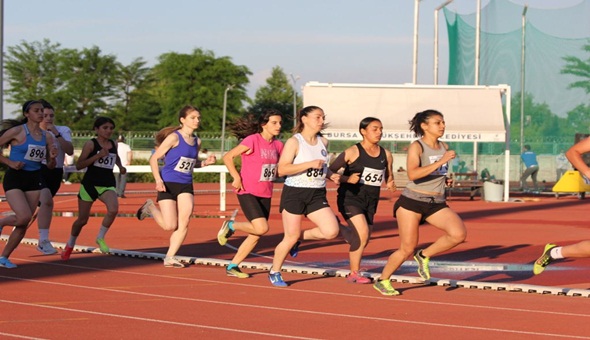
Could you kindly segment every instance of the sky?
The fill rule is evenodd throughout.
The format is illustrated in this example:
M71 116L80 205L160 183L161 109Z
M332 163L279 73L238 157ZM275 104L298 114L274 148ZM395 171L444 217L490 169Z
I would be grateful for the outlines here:
M169 52L190 53L196 48L212 51L216 57L230 56L234 64L247 66L252 73L248 93L251 98L259 86L264 85L273 67L278 66L294 81L298 92L306 82L396 84L411 83L413 79L414 0L304 0L292 1L262 0L83 0L0 0L4 2L3 37L4 47L46 39L63 47L80 49L98 46L104 54L112 54L125 65L141 56L150 66L155 64L159 55ZM421 0L419 4L417 84L432 84L434 79L434 12L445 0ZM443 11L439 17L439 83L446 83L448 68L448 48ZM568 7L582 0L510 0L514 3L539 8ZM464 14L476 12L476 0L455 0L447 6L450 10ZM5 113L15 110L5 104ZM490 0L481 0L483 8Z

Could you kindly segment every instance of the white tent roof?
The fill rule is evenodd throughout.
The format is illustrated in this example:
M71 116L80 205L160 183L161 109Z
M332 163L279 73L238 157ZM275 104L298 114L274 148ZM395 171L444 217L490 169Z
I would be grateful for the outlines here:
M366 84L340 84L309 82L303 88L304 106L314 105L322 108L327 116L328 127L324 132L326 137L333 140L362 140L358 130L359 121L365 117L372 116L380 119L384 127L383 140L413 140L417 137L409 130L409 120L418 112L433 108L443 113L447 126L446 133L442 140L449 141L478 142L504 142L506 138L505 120L502 108L502 94L508 86L441 86Z
M303 98L304 106L314 105L322 108L327 117L328 128L323 131L326 137L333 140L362 140L358 128L359 122L365 117L372 116L380 119L384 127L383 140L398 141L417 139L415 135L409 131L409 120L418 112L430 109L438 110L444 115L447 126L442 140L457 142L505 142L505 167L504 178L509 179L510 149L509 145L510 117L510 89L509 85L487 86L419 85L353 84L344 84L309 82L303 88ZM509 197L508 185L504 185L504 201L508 201ZM506 103L506 115L504 115L502 104L503 96ZM477 158L476 151L474 147L474 158Z

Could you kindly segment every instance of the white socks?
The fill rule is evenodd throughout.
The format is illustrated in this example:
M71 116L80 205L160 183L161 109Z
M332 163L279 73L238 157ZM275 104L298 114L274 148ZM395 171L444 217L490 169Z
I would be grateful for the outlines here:
M550 252L550 254L551 258L556 259L563 259L564 257L562 254L562 247L554 247Z

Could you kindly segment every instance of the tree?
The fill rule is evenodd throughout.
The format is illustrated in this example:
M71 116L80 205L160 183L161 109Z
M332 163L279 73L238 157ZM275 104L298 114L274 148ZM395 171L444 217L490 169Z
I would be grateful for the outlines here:
M50 102L60 113L59 121L73 129L84 130L90 129L96 116L110 114L115 98L115 89L120 82L115 55L103 55L97 46L81 50L69 49L62 49L59 44L52 44L47 38L42 42L23 42L19 45L7 47L6 66L8 103L21 104L27 100L43 98Z
M233 89L228 93L227 102L227 117L238 114L242 109L242 102L247 99L245 88L248 82L248 77L251 73L246 66L239 66L232 63L229 57L216 58L213 52L200 49L194 49L192 54L183 54L172 52L164 54L159 57L159 63L154 67L152 76L157 79L154 89L154 94L162 110L159 120L161 126L178 124L178 112L184 105L191 104L202 110L202 128L208 131L220 131L222 123L223 103L224 92L228 85L233 85Z
M279 66L275 66L272 70L271 76L266 81L266 85L261 87L257 90L252 105L248 108L248 112L257 116L261 114L268 109L275 109L283 114L283 131L287 131L293 129L293 98L295 89L292 86L283 70ZM301 97L297 97L297 105L300 109L302 105Z
M118 130L122 131L137 130L153 130L157 129L157 117L161 111L155 100L149 90L153 87L153 80L150 76L150 67L145 67L146 63L142 58L137 58L128 65L117 64L119 79L117 83L115 97L117 100L113 108L112 117L115 121Z
M71 129L90 129L96 117L100 115L110 116L115 98L115 89L120 83L118 64L114 55L102 55L99 47L95 46L80 51L72 49L64 50L66 68L61 76L65 79L65 89L67 96L60 106L64 116L68 116Z
M25 41L19 45L7 47L7 52L5 58L5 69L7 86L6 90L7 98L7 102L19 105L30 99L37 99L42 97L52 103L55 103L61 97L64 90L64 81L61 75L64 68L64 56L59 44L52 44L47 38L41 42L34 42L30 43Z
M584 79L571 83L568 88L579 88L584 89L586 93L590 93L590 57L584 61L579 58L572 56L567 56L563 58L567 63L561 71L562 74L569 74L583 78ZM590 52L590 44L587 44L582 47L586 52Z

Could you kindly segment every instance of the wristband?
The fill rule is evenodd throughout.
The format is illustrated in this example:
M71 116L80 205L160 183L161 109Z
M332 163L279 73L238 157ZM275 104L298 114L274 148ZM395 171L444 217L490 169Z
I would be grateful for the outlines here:
M59 133L55 136L56 139L62 137L62 135L63 134Z

